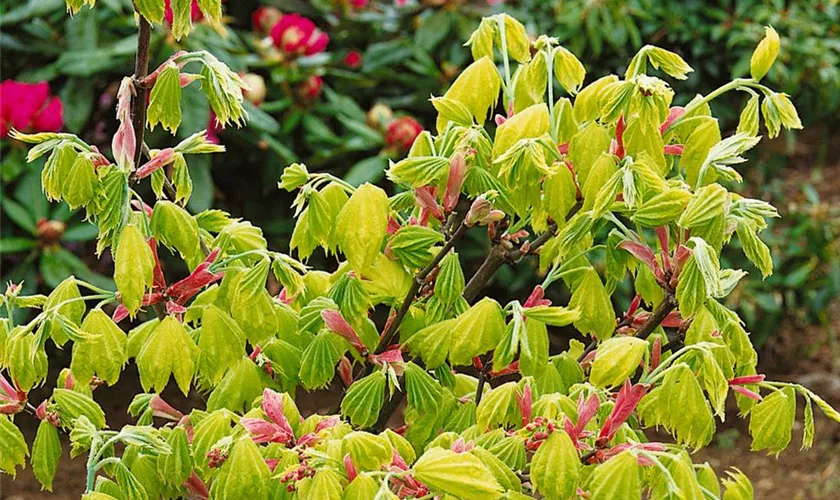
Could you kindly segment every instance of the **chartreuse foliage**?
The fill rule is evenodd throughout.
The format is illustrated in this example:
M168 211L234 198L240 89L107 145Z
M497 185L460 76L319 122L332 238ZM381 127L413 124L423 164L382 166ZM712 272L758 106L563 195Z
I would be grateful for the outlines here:
M183 208L191 193L188 156L222 151L199 133L163 151L144 151L141 131L131 128L131 107L142 109L149 88L148 126L175 131L180 123L180 87L198 79L221 123L242 122L241 80L208 53L178 53L146 77L123 80L117 111L120 126L113 140L113 161L73 134L14 134L32 145L30 160L48 154L42 185L48 196L84 207L99 229L99 251L111 248L117 291L108 291L70 276L48 296L22 296L12 284L2 298L3 307L33 309L29 323L0 322L0 469L12 475L29 460L44 488L50 488L61 451L58 430L69 433L73 455L88 453L86 499L207 498L383 499L388 498L751 498L750 481L736 469L720 482L709 464L693 464L688 452L709 444L731 391L749 425L754 449L778 454L789 445L798 403L805 404L803 449L813 444L815 406L836 422L840 415L815 394L798 385L764 381L744 323L721 303L746 272L721 268L719 253L734 235L762 275L772 273L772 258L758 234L777 213L769 204L733 192L742 179L733 167L757 141L761 116L770 135L801 126L790 99L759 83L779 51L779 39L771 27L753 56L751 74L675 108L670 80L684 80L692 68L677 54L647 45L630 61L626 74L587 82L583 65L554 39L543 35L532 44L517 20L502 14L483 20L467 43L475 59L444 95L431 100L439 113L436 134L421 133L407 158L391 165L388 175L400 189L350 185L326 173L311 173L299 163L285 169L279 187L298 192L292 249L298 258L268 249L260 229L216 209L192 215ZM546 277L527 298L504 305L480 293L498 266L537 254ZM136 364L145 393L136 396L129 410L137 425L111 430L93 392L99 384L116 384L126 363ZM51 397L36 407L27 401L30 389L48 382L45 344L72 345L71 367L62 371ZM310 391L344 384L340 415L300 415L294 400L297 388ZM738 132L724 138L708 102L728 90L742 90L748 97ZM493 246L481 268L467 280L455 249L461 236L486 226ZM185 395L192 389L207 395L207 407L183 413L157 396L172 380ZM558 353L549 352L549 329L571 325L590 340ZM629 310L618 316L610 300L619 282L630 276L637 294ZM164 248L181 257L190 271L187 277L166 276L157 257ZM42 420L31 449L15 423L25 409ZM304 262L319 247L339 261L333 273L310 269ZM176 36L189 33L189 0L172 0ZM153 23L162 21L162 1L135 1L139 15ZM385 430L385 422L405 395L405 431ZM571 290L569 305L554 305L543 296L549 285ZM673 442L649 442L642 431L655 426L673 435ZM149 177L157 201L143 200L134 185ZM197 2L207 19L218 20L219 1ZM603 273L589 262L593 251L607 254ZM277 297L267 291L270 278L284 287ZM192 64L202 65L200 75L182 72ZM67 2L72 12L91 2Z

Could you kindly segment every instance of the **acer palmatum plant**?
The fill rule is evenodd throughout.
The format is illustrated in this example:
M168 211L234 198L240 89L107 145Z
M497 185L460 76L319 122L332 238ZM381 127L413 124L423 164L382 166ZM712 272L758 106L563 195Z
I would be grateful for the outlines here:
M69 277L47 296L26 296L12 283L1 300L9 314L0 331L0 468L11 475L29 459L37 478L50 489L61 451L58 432L69 433L72 455L87 454L87 499L206 498L372 499L377 498L721 498L721 483L709 464L693 464L689 452L709 444L730 392L749 421L754 449L778 454L790 443L798 399L805 403L803 449L814 441L813 404L836 422L840 415L814 393L799 385L768 381L755 371L756 356L741 320L719 302L746 273L719 267L719 252L734 235L763 274L773 271L769 251L757 236L776 209L727 190L742 180L733 167L757 141L761 114L771 136L801 125L790 99L759 83L778 53L778 38L771 27L752 58L751 73L681 107L672 107L673 89L648 68L680 81L692 70L677 54L647 45L631 60L624 78L609 75L581 89L586 72L574 55L544 35L531 44L521 23L504 14L484 19L468 42L475 60L433 104L438 111L437 135L422 131L405 159L389 166L388 177L401 189L393 197L370 183L358 187L295 163L284 171L279 187L298 191L292 247L299 259L268 249L260 229L216 209L192 215L182 207L191 194L187 155L223 152L200 132L170 148L149 151L144 142L144 128L160 125L174 134L180 123L180 88L200 84L221 124L243 122L242 80L211 54L179 52L148 73L148 33L165 17L161 1L134 1L140 25L136 73L122 82L117 109L119 122L110 159L72 134L11 132L16 139L33 144L29 158L49 155L42 177L46 195L84 208L99 228L98 251L112 251L116 292ZM133 358L146 393L136 395L129 410L138 423L112 430L94 396L96 386L117 383L126 364ZM527 298L502 305L481 292L499 266L534 256L546 273ZM338 415L300 415L294 400L296 389L322 390L336 379L346 387ZM724 139L707 104L728 90L743 90L749 97L737 133ZM46 342L72 349L72 361L45 402L29 402L29 390L47 381ZM487 231L493 244L483 264L467 281L455 249L467 231ZM208 395L205 409L178 410L158 396L172 378L184 394L193 389ZM548 328L570 325L591 339L550 356ZM638 292L629 309L617 317L609 297L629 272ZM722 480L726 499L752 498L750 481L735 469ZM163 271L157 252L177 252L192 272L179 280ZM303 263L318 246L340 261L334 273L310 269ZM25 412L41 420L31 451L14 422ZM190 1L172 1L173 27L189 32ZM568 305L554 305L543 293L551 285L572 290ZM404 398L406 426L386 430L385 423ZM219 0L197 2L207 22L219 21ZM672 442L650 442L642 431L656 426L671 433ZM35 309L34 319L21 325L12 321L15 308ZM606 252L604 277L588 261L594 251ZM157 200L143 200L134 187L149 181ZM265 288L270 272L284 287L277 297ZM154 309L158 318L137 324L141 309ZM498 108L506 111L487 126L487 116ZM555 99L555 79L569 96ZM68 3L72 12L93 0Z

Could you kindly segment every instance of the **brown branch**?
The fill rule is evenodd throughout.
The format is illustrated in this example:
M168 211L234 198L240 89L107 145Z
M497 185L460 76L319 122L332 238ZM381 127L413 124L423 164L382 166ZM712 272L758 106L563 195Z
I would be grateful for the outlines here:
M648 318L635 332L634 336L641 338L646 337L656 329L664 320L678 305L675 295L672 291L666 290L663 300L659 303L654 311ZM593 340L578 358L579 363L590 353L597 348L597 340ZM616 329L625 326L623 320Z
M527 253L523 252L521 248L509 248L510 242L502 241L494 243L484 261L465 287L463 295L467 302L472 303L501 266L506 263L515 263L525 256L538 253L539 249L553 237L554 237L559 225L554 221L546 231L532 241ZM567 215L566 220L574 216L582 206L582 204L579 200L571 209Z
M141 83L148 73L151 32L151 27L149 23L143 16L139 16L139 26L138 33L137 52L135 60L135 70L133 78L137 93L132 104L132 123L135 135L135 143L138 145L135 158L135 166L140 164L143 151L142 145L144 140L146 116L147 110L146 105L148 89Z
M467 228L466 222L463 220L444 246L428 265L417 273L408 292L405 297L399 310L393 321L389 323L388 327L383 333L376 349L374 353L381 353L390 345L401 323L408 311L417 294L424 283L427 276L431 273L450 250L454 247L455 243L465 232Z
M678 303L673 292L666 291L664 298L657 306L651 315L635 332L635 336L642 338L647 337L656 327L660 325L669 314L677 307Z

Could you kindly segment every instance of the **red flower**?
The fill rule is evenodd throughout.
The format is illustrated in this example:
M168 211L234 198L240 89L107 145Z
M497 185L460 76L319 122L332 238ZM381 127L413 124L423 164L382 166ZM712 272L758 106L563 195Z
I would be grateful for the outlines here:
M350 0L350 4L353 8L360 9L367 7L368 3L368 0Z
M323 84L322 78L316 75L311 75L299 85L299 89L300 95L307 99L314 100L319 96L322 90Z
M298 14L294 13L283 15L273 27L270 33L276 47L286 53L292 55L313 55L324 51L330 39L327 34L317 29L313 21Z
M7 137L11 128L26 132L30 131L41 132L56 132L60 130L63 124L63 104L59 97L50 97L50 90L49 85L46 81L33 84L19 82L12 80L7 80L0 84L0 137Z
M352 69L355 69L361 66L362 62L362 56L360 52L356 50L352 50L347 53L343 59L344 64Z
M410 149L418 135L423 131L423 126L413 118L408 116L397 118L388 125L386 133L386 143L397 150L406 152Z
M203 19L203 15L196 0L193 0L191 4L191 11L190 15L193 22L199 21ZM166 21L171 25L173 23L174 15L171 6L171 0L164 0L165 6L165 12L164 16Z

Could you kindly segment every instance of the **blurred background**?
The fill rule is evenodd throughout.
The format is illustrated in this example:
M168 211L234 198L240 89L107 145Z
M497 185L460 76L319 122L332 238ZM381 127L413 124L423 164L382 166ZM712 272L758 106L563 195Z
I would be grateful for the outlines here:
M775 274L764 280L736 248L725 254L725 265L751 272L727 300L745 321L759 352L760 370L777 379L806 383L836 406L840 401L840 160L840 4L837 0L684 0L677 2L646 0L230 0L225 3L226 27L217 30L202 22L199 10L194 8L195 33L177 43L165 27L152 33L152 67L179 50L208 50L244 76L249 124L241 129L218 130L205 98L195 87L185 88L181 137L207 127L228 154L195 156L188 162L194 190L188 208L195 213L214 206L262 227L271 249L287 250L293 226L290 194L276 189L281 170L291 162L304 162L311 171L328 171L355 184L380 181L389 159L402 158L421 129L433 127L435 114L428 97L441 94L471 58L463 44L483 16L505 11L523 21L531 34L548 33L577 55L587 68L587 83L607 73L623 73L626 63L643 44L654 44L681 54L695 69L687 81L675 83L677 94L686 101L748 72L750 54L770 24L783 38L779 60L767 76L773 87L791 95L806 128L796 133L784 132L774 141L765 139L741 167L746 195L772 202L782 214L763 235L773 252ZM0 5L0 134L0 279L23 284L25 293L46 292L70 274L107 287L112 263L107 253L97 260L94 256L96 229L65 205L49 205L40 188L41 163L25 164L26 147L7 138L11 126L28 131L69 130L107 153L115 127L115 96L121 77L132 74L137 32L130 0L98 0L96 10L84 9L71 19L65 12L64 0L1 0ZM817 445L805 454L790 450L776 459L746 452L750 444L745 425L733 416L720 426L714 446L700 454L714 466L736 465L752 477L757 497L840 498L840 434L833 425L818 425ZM501 269L488 293L501 301L525 296L536 278L534 262ZM734 131L743 97L733 92L712 103L724 130ZM14 483L3 479L0 498L37 498L37 486L26 470ZM458 247L468 274L478 266L488 243L477 238ZM66 498L77 498L70 461L59 470L67 484ZM171 137L159 129L147 137L151 147L170 145ZM624 308L632 297L629 285L615 295L615 309ZM318 268L336 266L317 252L309 262ZM107 409L127 406L113 390L114 401L102 405ZM61 486L47 498L63 498Z

